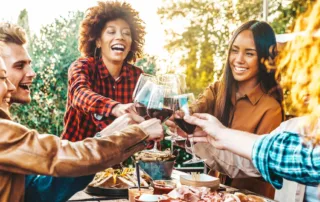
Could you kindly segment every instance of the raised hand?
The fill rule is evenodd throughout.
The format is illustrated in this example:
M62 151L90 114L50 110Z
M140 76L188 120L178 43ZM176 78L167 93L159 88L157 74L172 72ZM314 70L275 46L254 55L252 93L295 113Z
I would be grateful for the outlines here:
M119 131L128 126L128 125L140 123L144 121L144 118L141 117L135 114L124 114L116 119L109 125L101 131L100 130L100 135L103 137L109 136L110 135L116 131Z
M227 127L223 126L219 120L213 116L209 114L204 114L196 113L192 115L194 116L185 116L184 118L186 122L196 125L202 129L203 130L196 130L193 135L195 143L196 142L208 142L218 149L224 149L223 136L222 138L223 134L219 131L226 128Z
M159 119L154 118L146 121L141 122L139 125L149 136L148 141L158 141L162 139L163 139L164 134L163 133L163 128Z
M111 114L116 117L119 117L127 113L136 114L138 113L135 110L134 103L129 103L127 104L117 104L112 110Z

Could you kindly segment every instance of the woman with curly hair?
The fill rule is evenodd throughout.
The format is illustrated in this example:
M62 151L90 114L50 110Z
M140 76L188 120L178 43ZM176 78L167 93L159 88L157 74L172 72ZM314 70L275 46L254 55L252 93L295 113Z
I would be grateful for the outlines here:
M87 137L91 137L111 123L115 118L133 110L132 94L139 76L142 72L142 70L128 63L134 60L142 54L145 33L144 22L138 17L138 12L133 9L130 4L124 2L110 1L105 2L98 2L98 5L88 9L82 22L80 27L79 48L82 56L71 65L68 75L68 93L67 110L64 119L65 128L61 138L73 141L78 141Z

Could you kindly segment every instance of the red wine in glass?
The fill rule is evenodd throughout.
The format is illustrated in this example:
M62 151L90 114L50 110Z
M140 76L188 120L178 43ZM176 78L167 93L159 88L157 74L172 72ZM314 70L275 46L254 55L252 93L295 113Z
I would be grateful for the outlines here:
M182 118L175 118L174 120L177 125L185 132L188 134L193 134L194 130L195 130L196 126L188 123Z
M168 118L172 116L173 112L173 110L171 109L164 108L160 109L156 109L150 108L148 110L148 115L152 118L156 118L160 120L162 121L160 122L163 122L168 119Z
M144 105L138 102L138 103L135 104L135 107L137 112L140 116L145 117L148 115L147 112L147 107Z

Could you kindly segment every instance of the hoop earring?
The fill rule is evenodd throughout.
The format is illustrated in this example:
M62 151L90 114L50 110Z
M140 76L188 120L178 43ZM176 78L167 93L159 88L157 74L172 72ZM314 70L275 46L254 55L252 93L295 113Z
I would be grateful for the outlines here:
M94 53L94 57L95 59L99 59L100 55L100 53L98 57L97 54L97 49L101 49L97 47L95 47Z

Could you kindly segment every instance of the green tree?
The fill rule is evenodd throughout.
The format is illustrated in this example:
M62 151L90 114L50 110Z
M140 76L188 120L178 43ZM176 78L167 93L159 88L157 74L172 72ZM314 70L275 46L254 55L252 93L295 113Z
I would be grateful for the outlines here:
M180 60L180 64L186 68L187 84L192 92L196 94L200 92L211 82L215 79L218 79L221 74L221 70L226 59L226 54L228 42L231 36L231 32L242 23L254 19L261 19L262 15L263 0L244 0L240 1L224 0L203 0L199 1L195 0L180 0L172 2L171 0L163 0L163 6L158 9L158 14L163 22L179 20L185 21L187 25L182 33L175 32L175 27L166 29L168 41L165 47L171 54L177 51L185 51L184 55ZM285 2L278 0L269 0L269 20L272 19L271 25L275 30L276 33L283 33L287 30L290 30L290 26L298 14L305 11L308 6L316 0L293 0Z
M26 9L23 9L20 13L18 17L17 24L24 28L24 29L26 32L28 40L30 41L31 37L29 23L28 13Z
M63 129L63 119L67 97L67 76L68 68L73 61L80 55L77 43L79 24L83 17L83 12L74 12L69 14L67 18L61 17L57 19L51 24L42 27L39 36L35 35L31 38L32 43L29 44L33 61L33 67L37 74L32 87L32 102L28 105L14 106L12 110L12 114L17 121L32 128L39 130L40 132L60 135Z
M271 5L269 7L271 15L273 15L276 17L272 20L271 24L277 34L280 34L285 33L288 31L292 31L292 28L294 24L295 19L299 16L299 14L303 13L317 0L292 0L286 5L283 4L283 1L277 0L273 0L272 2L271 0Z
M182 33L175 33L174 28L166 30L169 40L165 47L171 53L182 50L186 52L180 61L180 65L186 67L186 79L189 90L197 94L203 91L206 86L221 75L222 64L225 59L228 41L230 37L230 33L232 29L229 25L236 24L242 20L248 20L248 18L238 12L234 11L235 6L232 0L219 1L205 0L200 1L192 0L188 1L182 0L173 2L169 0L164 0L163 5L158 11L160 18L164 21L170 21L180 19L188 22L186 27ZM250 2L251 7L256 7L256 4L261 3L260 1L251 1L247 0L244 2ZM243 1L236 10L241 11ZM258 13L257 9L255 12Z
M157 71L158 71L157 66L157 60L156 56L153 56L146 54L144 57L136 61L135 65L139 67L146 73L152 75L156 75Z

